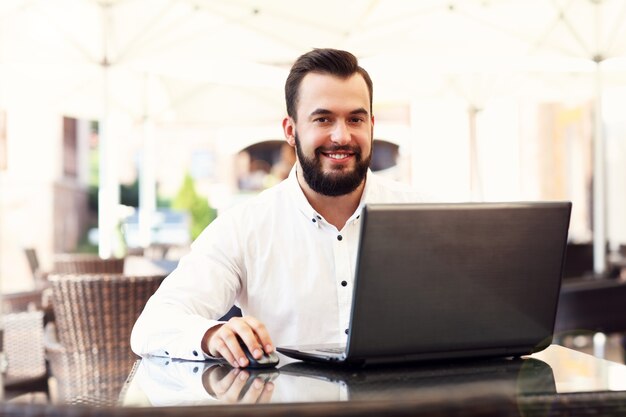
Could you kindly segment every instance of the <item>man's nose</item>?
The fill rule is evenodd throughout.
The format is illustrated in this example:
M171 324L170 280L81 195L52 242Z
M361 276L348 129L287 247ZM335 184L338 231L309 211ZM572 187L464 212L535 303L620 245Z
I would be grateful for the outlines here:
M347 125L344 121L337 121L331 134L331 141L336 144L343 145L349 143L351 139L350 131Z

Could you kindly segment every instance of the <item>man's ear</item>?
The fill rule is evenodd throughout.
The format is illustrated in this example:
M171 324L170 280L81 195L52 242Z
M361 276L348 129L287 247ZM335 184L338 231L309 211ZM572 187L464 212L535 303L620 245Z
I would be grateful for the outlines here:
M282 123L284 135L287 142L290 146L295 147L295 136L296 130L295 123L291 117L289 116L284 118Z

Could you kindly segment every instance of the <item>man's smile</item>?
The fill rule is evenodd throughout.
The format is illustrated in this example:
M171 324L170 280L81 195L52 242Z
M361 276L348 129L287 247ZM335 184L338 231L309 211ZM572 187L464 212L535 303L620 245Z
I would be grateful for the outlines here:
M323 155L330 159L341 162L342 161L346 160L351 157L354 156L354 152L338 152L334 151L336 152L321 152L322 154Z

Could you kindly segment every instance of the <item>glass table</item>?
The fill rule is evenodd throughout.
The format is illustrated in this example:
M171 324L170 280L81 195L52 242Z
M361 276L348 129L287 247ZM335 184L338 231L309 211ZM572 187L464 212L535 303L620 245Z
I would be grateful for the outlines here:
M296 411L301 414L355 415L410 415L417 412L432 415L509 415L538 416L565 415L618 415L626 413L626 366L553 344L543 351L524 358L434 362L407 365L365 368L340 368L294 361L281 355L281 362L276 369L254 370L239 370L218 362L190 362L158 357L148 357L137 361L120 391L118 406L133 411L184 411L192 415L209 412L213 415L246 415L253 408L262 415L284 415Z

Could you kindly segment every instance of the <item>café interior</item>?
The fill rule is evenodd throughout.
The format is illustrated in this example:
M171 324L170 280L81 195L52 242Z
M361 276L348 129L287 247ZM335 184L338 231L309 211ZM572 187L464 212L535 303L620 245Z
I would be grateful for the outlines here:
M269 415L446 415L491 416L622 415L626 409L626 150L626 3L620 0L424 0L268 1L246 0L3 0L0 7L0 415L12 416ZM315 47L343 48L355 54L374 81L373 173L409 184L436 202L571 201L572 209L552 338L546 348L520 358L430 361L368 368L334 367L298 361L281 355L277 368L240 370L218 361L185 361L162 357L139 357L130 350L130 331L149 298L187 253L197 234L222 212L285 180L297 158L283 138L284 83L294 59ZM226 317L242 313L235 305Z

